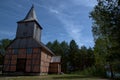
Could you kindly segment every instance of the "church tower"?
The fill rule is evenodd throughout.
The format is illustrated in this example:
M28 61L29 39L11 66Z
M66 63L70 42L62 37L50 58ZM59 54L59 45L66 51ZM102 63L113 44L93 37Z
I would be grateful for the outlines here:
M38 41L41 41L41 34L42 28L39 24L37 20L36 14L34 8L34 6L32 6L30 10L24 19L18 22L18 26L16 36L16 38L31 38L29 37L33 38Z

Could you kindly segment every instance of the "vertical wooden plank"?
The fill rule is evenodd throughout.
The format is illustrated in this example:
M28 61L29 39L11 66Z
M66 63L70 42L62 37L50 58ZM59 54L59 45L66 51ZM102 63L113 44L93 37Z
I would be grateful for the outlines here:
M8 64L9 68L9 71L11 71L11 66L12 54L11 54L13 50L14 49L10 49L9 52L10 52L9 57L10 57L9 60L9 66Z
M33 47L32 49L31 60L31 72L33 72Z
M26 72L31 72L31 65L28 65L27 63L26 68Z
M40 68L41 66L41 48L38 48L38 52L39 58L39 72L41 72Z

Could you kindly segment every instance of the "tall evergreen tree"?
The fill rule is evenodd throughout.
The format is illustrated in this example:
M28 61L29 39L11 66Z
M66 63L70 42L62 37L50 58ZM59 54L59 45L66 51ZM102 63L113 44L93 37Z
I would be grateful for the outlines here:
M67 67L68 59L69 47L67 42L63 41L63 43L62 41L60 45L62 49L61 57L62 59L61 68L62 66L62 71L64 72L68 72L68 65Z
M71 40L69 46L69 65L71 70L75 71L77 66L77 55L79 50L78 46L74 40Z
M87 65L86 63L87 67L90 67L94 65L95 61L94 56L95 56L92 48L90 46L87 50Z
M55 40L52 45L51 48L52 51L57 55L61 55L62 51L62 49L59 42L56 40Z
M81 54L81 68L82 70L86 68L87 66L86 67L87 61L87 48L85 46L81 46L80 52Z
M77 44L74 40L71 40L69 44L67 42L63 41L61 43L56 40L53 42L49 42L45 45L48 47L56 54L57 52L57 55L61 56L61 65L62 71L66 73L67 72L75 71L80 70L82 70L88 67L91 67L94 63L94 58L93 51L90 47L88 50L85 46L80 47L82 48L80 50Z
M53 43L49 42L45 45L50 49L52 49L52 44Z

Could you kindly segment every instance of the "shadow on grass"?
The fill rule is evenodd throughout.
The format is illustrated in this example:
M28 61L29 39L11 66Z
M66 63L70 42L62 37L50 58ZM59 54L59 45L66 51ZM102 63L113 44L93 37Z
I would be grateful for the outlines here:
M6 75L0 74L0 77L19 77L16 75Z
M53 77L53 79L75 79L86 78L90 78L92 76L88 76L76 75L68 75L70 76L66 75L65 76L61 76Z
M26 76L36 76L34 75L22 74L0 74L0 77L13 77Z

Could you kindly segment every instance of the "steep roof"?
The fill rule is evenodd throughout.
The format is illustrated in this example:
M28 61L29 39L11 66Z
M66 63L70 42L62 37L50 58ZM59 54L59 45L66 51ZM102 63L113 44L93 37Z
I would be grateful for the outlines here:
M61 62L61 56L53 56L51 60L52 63Z
M39 29L43 29L39 23L38 24L38 20L35 12L34 6L33 4L31 8L23 20L18 21L17 23L32 22L34 22L41 28Z
M36 13L35 12L33 4L32 6L28 13L24 19L23 21L27 21L36 20L37 21Z
M10 47L11 48L35 48L40 47L44 49L50 53L50 54L55 55L52 51L41 42L39 42L32 38L15 38L6 48Z

